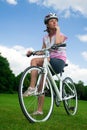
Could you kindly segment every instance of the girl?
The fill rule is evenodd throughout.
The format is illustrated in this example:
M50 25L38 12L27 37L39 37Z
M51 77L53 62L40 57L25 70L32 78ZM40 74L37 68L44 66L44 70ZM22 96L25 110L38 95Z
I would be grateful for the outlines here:
M56 14L54 13L49 13L46 17L45 15L44 22L45 26L46 24L46 30L44 31L47 31L47 36L46 34L43 38L43 43L42 48L46 48L50 47L54 44L61 44L68 38L66 37L62 34L60 33L60 29L58 25L58 18ZM52 67L56 73L60 73L63 69L65 65L66 59L66 48L64 47L59 47L58 50L56 50L52 52L50 52L50 57L48 59L50 63L52 66ZM37 73L36 71L32 71L31 76L31 82L29 88L28 87L27 91L24 92L23 96L28 96L34 92L35 90L35 85L36 81ZM31 66L42 66L43 64L43 58L33 58L31 61ZM43 102L44 100L44 96L43 96L39 98L38 101L39 102L38 109L34 114L43 114L42 109ZM27 56L30 55L31 51L28 51L27 54Z

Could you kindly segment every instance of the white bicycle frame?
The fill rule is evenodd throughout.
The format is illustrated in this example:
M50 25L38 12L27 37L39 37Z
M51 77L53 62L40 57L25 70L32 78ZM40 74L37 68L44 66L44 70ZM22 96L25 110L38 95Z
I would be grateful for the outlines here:
M62 94L62 90L63 84L62 74L60 72L60 76L54 72L57 77L57 78L59 81L59 89L57 86L55 80L54 80L52 75L51 70L54 71L52 68L52 67L48 60L49 55L49 51L48 50L50 49L41 49L43 50L39 50L45 53L44 58L43 56L44 60L43 63L43 67L40 67L44 72L43 71L44 75L43 84L42 88L42 92L40 93L44 93L44 91L47 75L49 77L51 84L54 90L59 101L65 100L75 97L73 96L75 95L73 91L67 83L66 83L68 87L71 91L74 95L71 95L67 97L66 97L63 98ZM37 84L37 88L38 87L41 77L40 76Z
M48 60L49 54L47 49L45 52L45 53L43 65L44 71L44 78L43 83L42 92L44 92L44 89L46 81L46 77L48 76L51 82L52 86L54 89L56 93L58 100L61 101L63 100L62 95L62 75L58 76L59 75L55 73L60 82L60 85L59 90L56 84L54 79L53 78L52 74L50 70L50 67L52 70L52 68Z

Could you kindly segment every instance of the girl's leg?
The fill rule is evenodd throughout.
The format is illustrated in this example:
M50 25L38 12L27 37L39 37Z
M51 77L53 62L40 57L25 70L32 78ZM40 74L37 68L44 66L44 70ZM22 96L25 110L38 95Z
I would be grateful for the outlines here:
M42 113L43 113L43 111L44 99L45 98L44 94L43 94L39 96L38 99L38 105L37 109L36 114ZM44 75L43 75L41 79L38 91L39 92L43 91L42 90L43 85ZM39 112L40 113L38 113L38 112Z
M33 89L34 88L36 83L37 77L37 71L33 70L31 73L31 80L30 85ZM34 58L33 60L32 58L31 65L32 66L42 66L43 62L43 58Z
M42 112L43 111L44 99L44 97L46 96L42 95L38 97L38 106L37 111Z
M35 91L35 86L37 78L37 73L39 73L35 70L32 70L31 73L31 78L30 85L26 91L24 92L23 96L25 96L25 97L30 95L31 94ZM31 66L42 66L43 62L43 58L35 58L31 60Z

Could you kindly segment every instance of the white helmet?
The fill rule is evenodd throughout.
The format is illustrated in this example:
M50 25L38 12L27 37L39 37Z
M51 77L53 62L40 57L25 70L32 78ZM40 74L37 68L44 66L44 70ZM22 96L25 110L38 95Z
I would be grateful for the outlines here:
M44 23L47 24L49 20L55 18L53 19L57 19L58 22L58 18L56 14L54 13L49 13L46 17L45 15Z

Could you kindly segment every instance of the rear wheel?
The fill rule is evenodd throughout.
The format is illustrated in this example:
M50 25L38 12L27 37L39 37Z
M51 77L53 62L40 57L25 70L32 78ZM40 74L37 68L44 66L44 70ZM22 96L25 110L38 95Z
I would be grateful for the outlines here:
M45 88L43 92L42 91L39 87L40 82L42 77L44 77L43 68L39 67L28 67L24 72L21 78L20 82L19 91L18 90L19 96L19 101L22 111L26 117L30 122L42 122L47 120L50 116L52 112L53 106L54 96L53 98L53 93L49 78L46 79ZM26 91L30 84L31 76L31 72L33 71L37 71L37 77L35 91L32 95L30 95L27 97L23 97L23 93ZM38 107L39 106L37 105L42 105L40 104L38 103L40 102L38 101L43 99L42 98L44 99L44 103L42 104L43 105L43 114L41 115L34 115L34 112L37 111Z
M67 113L67 114L71 115L75 115L77 111L77 94L75 86L71 78L67 77L66 77L63 82L63 101L65 109Z

